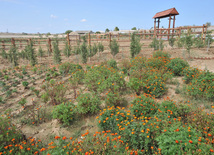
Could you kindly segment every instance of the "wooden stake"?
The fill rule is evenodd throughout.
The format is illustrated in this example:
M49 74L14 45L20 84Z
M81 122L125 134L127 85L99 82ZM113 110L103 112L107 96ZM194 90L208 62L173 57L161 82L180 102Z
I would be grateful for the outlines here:
M69 33L67 33L67 41L69 48L70 51L70 42Z
M52 52L51 39L49 37L48 39L49 51Z

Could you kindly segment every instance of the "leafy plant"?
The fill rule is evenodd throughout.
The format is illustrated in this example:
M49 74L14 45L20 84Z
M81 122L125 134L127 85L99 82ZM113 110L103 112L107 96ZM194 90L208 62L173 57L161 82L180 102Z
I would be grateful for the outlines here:
M61 62L60 49L59 51L58 43L56 40L53 44L53 48L54 58L54 63L56 64L60 64Z
M174 44L176 39L173 37L172 36L169 40L169 44L173 49Z
M108 67L113 67L111 68L117 69L117 62L113 59L109 60L107 63Z
M131 37L130 50L131 58L132 58L138 54L140 53L142 45L140 43L140 38L137 37L135 33L133 33Z
M53 117L53 118L58 119L65 125L69 125L75 120L74 118L76 114L76 112L74 104L67 102L69 103L64 103L57 105L54 109L52 113Z
M15 66L18 66L18 55L16 47L12 46L11 47L8 54L9 61Z
M171 60L166 66L168 69L168 70L172 71L175 76L179 76L183 75L183 71L186 67L190 67L189 66L188 62L185 61L179 58L175 58Z
M23 81L22 84L26 90L27 86L28 88L29 83L27 81Z
M70 57L71 55L71 48L68 44L68 42L66 42L65 47L63 51L63 52L66 57Z
M98 96L94 94L88 93L84 93L86 94L81 94L81 95L77 97L77 103L78 101L77 107L78 113L85 115L88 114L94 114L98 112L99 112L100 108L99 105L100 107L101 102Z
M109 46L111 53L113 56L114 57L118 52L119 54L119 45L115 39L112 39L114 40L110 42Z
M22 106L24 106L26 103L27 102L25 98L23 98L17 103L20 104Z
M88 51L86 43L86 39L84 35L83 39L83 43L80 47L82 60L82 63L85 63L83 64L87 63Z

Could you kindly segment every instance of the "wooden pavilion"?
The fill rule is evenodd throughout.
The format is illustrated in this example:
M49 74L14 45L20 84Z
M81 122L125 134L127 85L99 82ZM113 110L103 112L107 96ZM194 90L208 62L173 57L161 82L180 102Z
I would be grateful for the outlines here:
M178 12L175 8L173 8L160 12L156 13L154 17L153 16L154 22L154 31L155 37L156 35L159 31L160 21L161 18L164 18L169 17L169 21L168 32L168 38L169 40L170 32L171 21L173 18L173 27L172 31L174 34L175 22L175 16L180 14ZM158 24L158 25L156 24L157 22Z

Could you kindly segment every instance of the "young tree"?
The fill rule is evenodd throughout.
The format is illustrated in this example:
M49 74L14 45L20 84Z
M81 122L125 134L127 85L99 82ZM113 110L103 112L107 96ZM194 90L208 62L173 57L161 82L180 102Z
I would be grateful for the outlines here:
M72 30L68 30L64 33L66 34L70 34L68 33L74 32Z
M12 46L10 47L12 48L10 48L8 56L9 60L12 64L12 65L17 66L18 64L18 55L16 47Z
M175 42L175 38L173 37L172 36L169 40L169 45L173 48Z
M58 42L56 40L53 44L53 52L54 56L53 54L54 58L54 63L56 64L60 64L61 62L61 58L60 51L58 46Z
M41 60L41 59L44 55L44 51L42 49L40 45L38 52L38 56L40 57L40 62Z
M98 47L99 59L100 57L100 51L102 53L104 51L104 47L101 42L98 43Z
M66 57L70 57L71 53L71 48L69 44L68 46L68 42L66 42L65 47L63 51L63 52Z
M111 53L113 56L114 57L118 52L119 54L119 46L116 40L114 38L112 42L110 42L109 48L110 46Z
M2 49L1 56L5 59L9 58L8 57L8 55L4 49Z
M116 26L114 29L114 31L119 31L119 28Z
M37 64L37 61L35 53L35 49L33 47L33 43L31 40L27 48L28 50L28 54L30 62L31 65L34 66Z
M80 48L81 52L82 59L82 63L85 63L83 64L87 63L88 52L86 43L86 39L84 35L83 39L83 43Z
M140 43L140 38L137 38L136 34L134 32L131 37L130 50L131 58L132 58L136 55L140 53L142 45Z
M111 31L107 28L106 27L105 33L109 32Z
M136 29L138 28L134 27L130 30L138 30Z

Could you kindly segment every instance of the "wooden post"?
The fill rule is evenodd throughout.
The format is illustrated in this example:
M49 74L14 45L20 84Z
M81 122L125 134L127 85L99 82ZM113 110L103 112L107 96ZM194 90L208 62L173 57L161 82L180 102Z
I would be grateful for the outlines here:
M51 39L49 37L48 39L49 51L52 52Z
M144 30L144 39L146 39L146 30Z
M158 22L157 20L158 23L158 27L157 36L158 38L159 31L159 27L160 19L158 17Z
M111 42L111 33L109 33L109 45Z
M69 48L70 51L70 44L69 33L67 33L67 41Z
M11 43L15 48L15 39L13 38L11 38Z
M175 22L175 16L174 14L173 23L173 31L172 31L174 34Z
M179 39L181 35L181 27L179 27Z
M168 34L168 41L169 39L170 32L171 22L171 16L170 14L169 21Z
M203 25L201 38L203 41L204 35L204 23Z
M20 39L20 48L22 48L22 44Z
M143 35L143 31L141 31L140 35L140 39L142 39Z
M5 45L3 40L2 42L2 46L5 51Z
M149 33L149 39L151 39L151 34L152 36L151 30L149 30L150 35Z
M118 42L119 40L119 32L118 34Z
M205 32L204 43L205 41L205 40L207 32L207 27L208 27L206 23L205 28Z
M153 38L157 37L156 36L156 17L154 20L154 34Z

